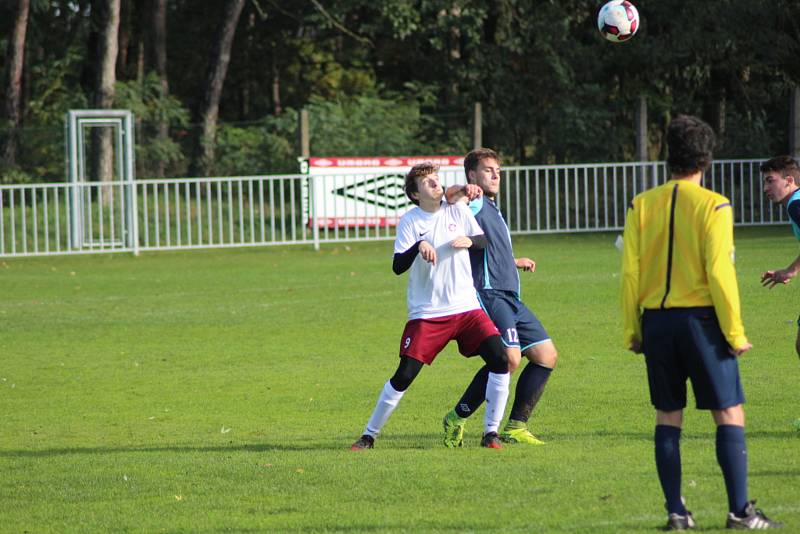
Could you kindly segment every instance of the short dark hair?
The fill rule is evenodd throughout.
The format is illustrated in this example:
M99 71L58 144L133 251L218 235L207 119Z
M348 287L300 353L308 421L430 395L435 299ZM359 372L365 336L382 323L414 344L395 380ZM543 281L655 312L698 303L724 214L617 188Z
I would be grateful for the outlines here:
M715 135L712 129L708 124L697 117L689 115L679 115L668 124L667 131L667 139L668 155L667 162L670 173L677 176L685 176L707 170L713 159L713 150L715 142Z
M800 186L800 166L795 159L787 155L773 157L760 165L760 173L775 172L781 173L782 177L788 176L792 176L796 184Z
M479 162L485 159L494 159L500 164L500 159L498 155L494 150L487 148L476 148L468 153L464 159L465 176L469 182L469 172L477 169Z
M426 176L437 173L439 170L439 166L431 162L425 162L414 165L406 175L405 178L404 190L407 196L415 205L419 205L419 200L412 197L412 193L417 193L418 189L417 178Z

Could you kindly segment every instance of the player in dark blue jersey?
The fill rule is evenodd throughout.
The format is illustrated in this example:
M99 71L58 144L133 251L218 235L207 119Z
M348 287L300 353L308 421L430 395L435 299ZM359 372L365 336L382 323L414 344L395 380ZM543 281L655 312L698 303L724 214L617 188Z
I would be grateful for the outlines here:
M503 442L539 445L544 443L530 432L527 423L542 394L557 360L556 348L541 323L520 299L520 279L518 271L534 272L536 265L530 258L514 258L509 229L496 203L500 188L500 159L493 150L482 148L471 151L464 160L467 186L453 186L447 189L448 202L468 202L488 241L485 250L470 252L473 280L481 304L501 333L511 373L519 366L523 355L530 361L521 372L516 388L514 401L508 421L500 435ZM444 444L449 447L457 447L462 445L465 420L483 403L489 369L484 367L477 373L457 404L444 418Z
M788 156L777 156L763 163L760 167L764 184L764 191L769 200L775 203L783 204L789 216L795 237L800 241L800 166L796 160ZM769 270L763 273L761 277L762 284L770 289L779 284L787 284L800 270L800 255L785 269ZM800 357L800 318L798 318L798 334L796 340L796 352Z

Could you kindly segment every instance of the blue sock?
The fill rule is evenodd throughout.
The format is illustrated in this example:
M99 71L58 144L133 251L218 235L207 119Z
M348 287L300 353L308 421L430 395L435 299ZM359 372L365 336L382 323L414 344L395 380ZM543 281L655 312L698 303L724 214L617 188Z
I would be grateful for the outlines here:
M533 410L541 397L546 384L553 370L530 361L525 367L519 377L515 392L515 397L510 414L509 419L516 421L527 422Z
M686 516L686 509L681 499L681 469L680 442L681 428L667 425L655 425L655 456L658 475L666 501L667 513L674 513Z
M739 426L731 425L718 425L716 436L716 449L717 459L723 474L728 495L729 511L740 516L748 503L747 478L747 453L744 428Z
M475 375L455 407L455 411L458 416L462 418L467 418L475 412L485 400L487 383L488 383L489 372L488 367L484 365Z

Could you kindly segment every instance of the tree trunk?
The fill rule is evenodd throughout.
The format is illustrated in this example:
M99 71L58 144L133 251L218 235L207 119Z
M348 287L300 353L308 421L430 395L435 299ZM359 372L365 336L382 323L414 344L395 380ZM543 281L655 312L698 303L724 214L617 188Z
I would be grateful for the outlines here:
M116 75L115 70L118 52L118 37L120 18L120 0L95 0L92 5L93 10L100 32L97 44L97 60L98 68L95 82L94 107L98 109L112 109L115 91ZM95 157L93 166L96 178L102 182L108 182L113 180L113 140L111 127L94 128L92 137ZM110 204L113 200L111 187L102 187L103 203Z
M648 112L647 96L640 94L638 98L635 113L635 158L638 163L649 160L648 151L648 120L647 116ZM648 188L648 167L644 166L637 166L636 169L637 178L640 185L640 192ZM656 186L656 177L651 175L652 185Z
M166 0L151 0L150 9L150 33L148 41L150 53L149 61L160 79L162 99L169 95L169 87L167 69L167 37L166 14ZM169 124L162 119L158 125L157 138L160 145L167 140L169 132ZM164 162L160 160L155 163L154 171L156 176L163 177L165 173Z
M117 68L116 70L121 79L128 79L128 55L131 38L132 26L132 9L131 0L121 0L118 46Z
M705 110L706 119L716 134L715 154L724 154L726 130L726 109L727 91L725 74L719 69L712 69L710 79L710 97L705 106Z
M101 31L98 42L97 51L98 68L95 86L94 107L101 109L111 109L115 92L116 74L115 68L118 52L118 37L120 18L120 0L94 0L93 5L93 11L96 15Z
M243 78L240 84L241 99L240 112L240 117L246 119L250 116L252 95L251 88L252 85L250 64L260 64L259 60L254 58L251 52L254 49L256 13L251 11L247 19L246 46L243 55L246 67L243 72Z
M726 93L723 88L713 105L712 112L712 125L717 135L717 142L715 150L721 152L725 144L726 128Z
M28 22L29 8L29 0L18 0L17 14L8 48L7 59L8 70L6 90L5 113L8 129L8 135L3 152L3 159L7 167L15 167L18 148L19 129L21 124L21 93L26 34Z
M790 130L789 134L790 148L789 146L790 154L795 158L800 158L800 87L794 86L791 91L790 114Z
M219 108L219 103L230 59L230 55L237 25L244 5L245 0L229 0L226 4L225 12L217 35L212 48L211 57L203 95L197 115L201 123L202 129L196 148L192 172L195 176L207 176L213 169L216 127Z
M280 80L280 76L275 49L273 47L273 51L271 65L271 73L272 83L271 82L272 93L273 114L277 116L282 113L282 109L280 89L281 85Z

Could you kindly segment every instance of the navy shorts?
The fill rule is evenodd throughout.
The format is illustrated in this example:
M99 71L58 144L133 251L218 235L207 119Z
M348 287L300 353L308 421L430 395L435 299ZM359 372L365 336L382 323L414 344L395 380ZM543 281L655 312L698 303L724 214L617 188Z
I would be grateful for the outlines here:
M745 400L740 378L737 358L729 353L729 346L721 330L713 307L679 308L659 310L645 310L642 319L643 349L646 361L651 401L656 410L673 411L682 409L686 406L687 392L686 384L687 378L691 380L697 408L715 410L742 404Z
M538 319L513 292L497 290L479 290L478 298L483 308L498 328L505 346L519 348L523 351L527 349L550 339L546 331Z

